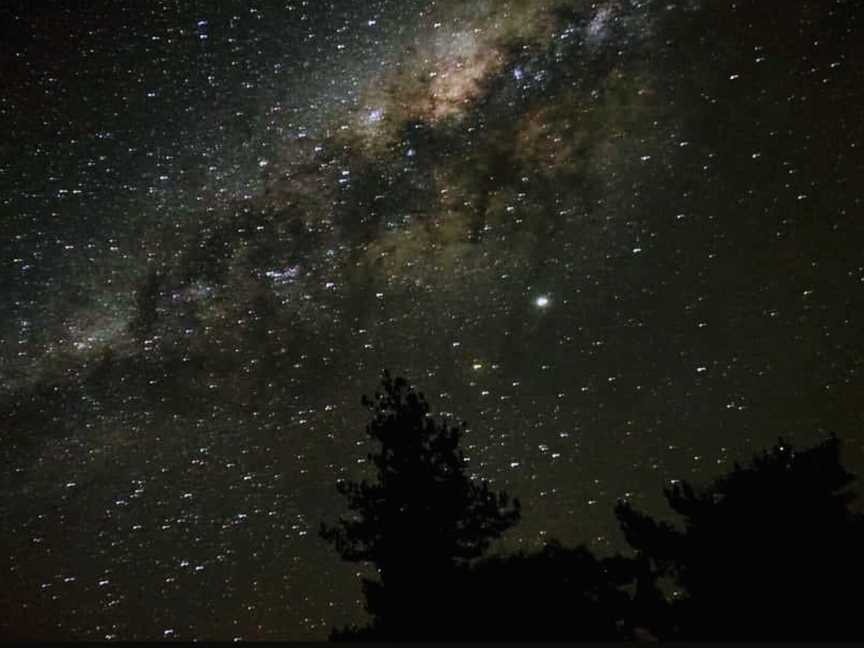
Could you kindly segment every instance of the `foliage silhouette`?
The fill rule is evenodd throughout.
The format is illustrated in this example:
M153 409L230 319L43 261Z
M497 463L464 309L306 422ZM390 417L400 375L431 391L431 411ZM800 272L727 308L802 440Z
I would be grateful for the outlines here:
M854 496L847 489L854 479L839 462L839 441L834 436L812 448L798 452L781 439L771 451L756 457L750 467L736 465L732 472L698 491L686 482L665 491L670 507L684 518L683 530L643 515L624 502L616 510L627 540L652 573L651 580L669 576L677 583L683 594L668 607L667 626L656 610L642 609L641 618L659 638L698 640L849 640L863 636L858 619L859 597L848 595L858 589L864 575L864 519L848 509Z
M519 520L519 502L502 493L492 493L486 483L473 482L465 473L464 457L458 447L465 424L452 425L429 416L429 403L402 378L393 378L385 371L382 380L383 392L362 401L373 417L365 431L381 448L368 456L377 471L377 482L340 482L337 487L354 515L341 518L336 526L321 525L321 535L348 561L374 563L381 580L363 580L368 612L374 616L373 629L376 638L430 638L429 618L446 604L446 592L460 571L486 550L491 542ZM334 633L334 638L357 638L371 635L367 632Z
M381 448L368 456L377 471L377 482L339 482L352 514L333 526L322 525L321 534L348 561L373 563L380 578L363 582L371 626L334 631L332 640L599 640L643 638L701 640L853 640L863 635L857 620L857 597L850 595L864 578L864 516L850 511L852 475L840 464L839 442L834 436L809 449L797 452L781 438L775 447L698 490L686 481L664 491L669 505L684 521L681 528L638 512L627 502L618 503L616 514L635 555L598 558L584 547L566 548L552 539L540 552L484 557L490 543L519 520L519 502L468 479L458 445L465 425L450 426L431 417L424 396L385 371L382 392L363 400L373 417L365 431ZM678 592L665 596L671 584Z
M626 616L629 609L630 597L623 589L630 579L629 562L618 557L599 561L586 547L566 548L553 539L540 551L484 559L465 571L451 589L453 600L450 622L457 629L449 637L475 641L533 641L612 640L629 638L630 634Z

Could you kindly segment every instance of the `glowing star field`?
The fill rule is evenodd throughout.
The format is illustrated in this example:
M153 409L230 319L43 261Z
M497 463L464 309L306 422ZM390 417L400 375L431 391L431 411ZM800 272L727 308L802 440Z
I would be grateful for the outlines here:
M363 394L374 390L382 368L410 378L440 413L469 421L465 450L473 473L522 499L523 518L499 549L538 548L551 537L606 553L624 548L611 510L620 497L660 514L662 488L675 479L709 479L784 435L806 446L832 431L844 440L851 471L864 469L864 280L862 12L860 2L792 0L781 11L760 1L559 0L179 3L162 0L141 4L98 2L0 8L0 69L2 73L0 164L0 500L3 534L0 635L13 639L324 639L333 627L364 620L358 574L317 536L318 525L343 511L335 480L364 473Z

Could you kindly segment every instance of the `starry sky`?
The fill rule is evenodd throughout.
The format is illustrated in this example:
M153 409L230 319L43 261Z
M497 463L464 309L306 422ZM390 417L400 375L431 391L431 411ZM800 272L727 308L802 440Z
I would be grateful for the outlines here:
M383 368L411 378L439 414L469 421L464 447L473 473L523 500L523 521L500 542L501 551L538 548L551 536L604 554L625 548L611 511L619 497L663 516L662 488L678 480L708 480L784 435L805 446L832 432L844 439L847 466L864 473L864 120L864 7L856 0L790 0L784 3L716 0L370 0L71 2L6 2L0 10L0 395L0 634L7 637L106 639L323 639L332 627L363 620L358 566L344 563L317 536L318 525L345 510L334 482L366 474L363 393L372 393Z

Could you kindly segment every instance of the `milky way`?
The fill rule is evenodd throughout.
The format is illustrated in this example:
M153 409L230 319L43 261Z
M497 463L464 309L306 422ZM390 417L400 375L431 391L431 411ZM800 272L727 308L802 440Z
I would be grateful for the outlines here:
M521 498L525 516L497 549L536 548L552 537L604 553L624 548L611 511L619 497L662 516L661 488L678 479L709 479L783 435L806 445L832 431L844 439L852 470L864 467L861 312L864 305L861 9L853 2L791 2L782 15L761 3L549 0L482 2L381 1L369 3L151 3L150 8L4 9L0 14L4 136L0 144L0 433L3 439L0 504L4 529L0 626L5 637L104 639L321 639L332 627L363 619L358 574L317 537L318 525L343 511L335 480L363 474L366 451L360 395L372 391L382 368L405 375L425 393L438 414L467 419L466 452L473 474Z

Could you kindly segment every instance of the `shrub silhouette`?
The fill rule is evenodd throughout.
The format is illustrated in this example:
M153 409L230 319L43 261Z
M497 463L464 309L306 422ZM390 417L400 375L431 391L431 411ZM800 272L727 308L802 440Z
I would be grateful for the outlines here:
M519 503L503 493L492 493L486 483L473 482L465 473L464 457L458 446L465 424L451 425L429 416L429 406L422 393L417 392L402 378L394 378L384 371L381 391L371 399L363 396L363 403L373 416L365 431L381 448L368 456L377 471L377 482L340 482L337 486L353 515L341 518L336 526L321 525L321 535L348 561L374 563L380 580L363 580L367 609L374 618L372 629L336 633L333 638L426 638L446 632L443 621L452 617L444 613L456 574L484 552L492 541L519 520Z
M464 572L451 589L455 598L453 617L460 632L451 637L477 641L534 641L610 640L629 638L630 634L626 616L629 609L630 596L621 588L631 580L630 563L617 558L598 560L586 547L566 548L553 539L540 551L483 559Z
M847 489L854 479L839 462L839 441L833 437L812 448L798 453L784 440L743 468L737 464L732 472L699 490L684 482L665 492L670 507L684 518L683 530L639 513L624 502L616 510L627 540L651 571L651 578L672 577L684 594L669 607L669 625L655 623L663 616L643 609L641 617L659 637L698 640L847 640L861 637L859 596L849 594L857 591L864 576L862 557L864 530L861 517L848 509L853 496Z

